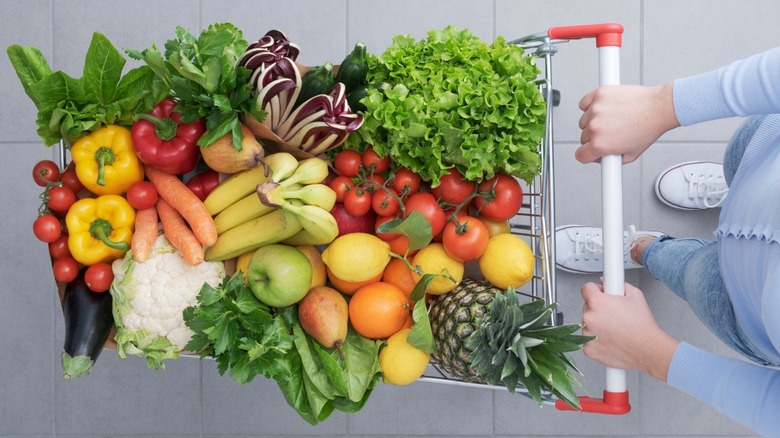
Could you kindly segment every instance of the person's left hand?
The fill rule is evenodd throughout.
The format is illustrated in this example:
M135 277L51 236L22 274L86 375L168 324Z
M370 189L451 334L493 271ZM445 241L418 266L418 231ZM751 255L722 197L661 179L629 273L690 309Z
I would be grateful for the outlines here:
M596 339L585 344L584 349L586 356L613 368L640 370L662 381L666 381L669 365L679 342L663 331L656 322L641 290L629 284L625 285L625 296L604 294L602 285L594 283L587 283L580 288L584 300L582 320L583 325L582 334L588 336L596 336Z

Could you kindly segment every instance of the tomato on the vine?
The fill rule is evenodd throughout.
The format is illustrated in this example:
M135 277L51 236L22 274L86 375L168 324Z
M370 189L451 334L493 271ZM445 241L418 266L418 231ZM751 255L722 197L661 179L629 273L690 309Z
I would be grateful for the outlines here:
M351 190L355 185L351 178L343 175L335 176L329 183L329 187L336 193L336 201L344 203L344 198L347 192Z
M66 213L77 199L76 195L72 189L67 186L64 185L60 186L53 186L48 189L48 197L47 206L53 211L57 213Z
M359 217L368 213L372 207L372 193L362 188L358 187L346 192L344 199L344 206L347 213L352 216Z
M376 190L372 196L372 208L379 216L391 216L396 214L400 208L398 195L392 188L383 188L385 189Z
M57 259L71 255L68 245L68 236L64 234L59 237L59 238L52 242L48 244L49 252L50 256L54 259Z
M439 234L444 228L446 220L446 212L441 208L436 199L430 192L416 192L403 202L408 216L412 211L417 211L423 215L429 222L431 226L433 236Z
M457 260L464 262L477 259L484 253L487 247L490 236L487 227L479 220L470 216L460 216L455 220L448 222L444 229L442 236L442 243L447 254Z
M67 283L71 282L77 277L79 270L78 262L71 256L66 256L55 260L52 266L54 277L58 282Z
M372 173L374 174L366 175L361 185L363 185L369 192L373 193L377 191L381 191L383 186L385 185L386 179L381 175L377 173Z
M381 239L385 241L390 241L400 236L399 234L395 233L383 233L376 231L381 225L392 220L398 218L395 216L383 216L379 215L376 216L374 230L375 230L374 234Z
M148 181L139 181L132 184L129 188L126 195L129 204L136 210L143 210L155 206L158 200L158 192L154 185Z
M398 168L395 172L391 182L392 188L403 198L418 192L421 184L421 180L419 175L406 168Z
M464 180L460 172L456 168L451 168L448 173L441 177L439 186L430 189L433 195L442 202L457 206L467 201L474 193L476 186L475 182Z
M351 178L356 177L359 173L362 162L362 155L357 151L348 149L344 149L336 154L334 161L334 167L340 174Z
M41 160L33 166L32 175L36 184L42 187L46 187L48 183L56 182L60 176L59 166L53 160Z
M41 242L50 243L55 241L62 236L62 226L59 220L53 215L49 214L45 214L38 217L33 224L33 233Z
M381 173L388 169L391 161L389 155L382 157L379 156L372 147L368 147L363 153L362 158L362 163L367 172L374 173Z
M114 276L111 265L105 262L102 262L89 266L85 272L84 279L88 288L92 291L99 293L107 291L113 282Z
M522 205L523 191L518 181L512 176L505 174L497 174L493 178L486 180L479 184L478 189L478 195L474 200L474 205L482 216L495 220L507 220L513 217L518 211Z
M74 167L71 163L60 176L60 179L63 184L71 189L74 193L78 193L84 190L84 186L78 178Z

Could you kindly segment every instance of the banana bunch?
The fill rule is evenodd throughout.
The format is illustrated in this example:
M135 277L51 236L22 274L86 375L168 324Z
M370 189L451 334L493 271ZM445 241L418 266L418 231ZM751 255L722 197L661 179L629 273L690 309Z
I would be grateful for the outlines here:
M217 226L218 238L216 244L206 250L206 260L226 260L271 243L284 242L290 244L327 244L338 235L338 226L330 212L336 200L336 193L322 182L328 175L328 162L319 158L310 158L299 161L289 153L279 152L266 157L265 162L269 170L266 174L259 168L247 170L231 176L212 191L204 202L212 215Z

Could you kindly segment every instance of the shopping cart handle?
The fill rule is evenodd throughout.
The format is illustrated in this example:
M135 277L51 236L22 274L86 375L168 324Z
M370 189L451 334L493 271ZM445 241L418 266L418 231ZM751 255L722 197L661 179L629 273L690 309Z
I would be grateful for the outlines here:
M589 38L595 38L597 47L612 46L622 47L622 40L623 26L616 23L604 23L600 24L578 25L572 26L552 27L548 29L548 37L555 39L567 40Z
M627 414L631 409L629 402L628 392L614 392L604 391L604 398L599 398L584 396L579 397L580 407L576 409L560 399L556 400L556 409L564 411L577 411L589 413L620 415Z

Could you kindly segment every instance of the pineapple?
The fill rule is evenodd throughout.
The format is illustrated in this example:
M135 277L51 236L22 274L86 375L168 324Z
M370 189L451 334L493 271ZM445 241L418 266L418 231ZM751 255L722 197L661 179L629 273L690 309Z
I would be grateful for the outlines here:
M547 305L542 299L521 304L517 294L511 289L505 292L484 281L464 279L453 291L433 298L430 304L429 318L435 342L435 352L431 357L443 371L463 381L495 385L504 384L512 394L519 385L525 388L532 399L541 405L543 396L551 393L575 408L580 406L573 388L573 384L580 385L577 368L567 352L579 350L583 344L593 338L572 334L582 327L578 324L551 326L550 321L555 305Z

